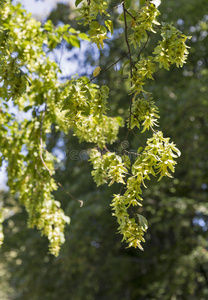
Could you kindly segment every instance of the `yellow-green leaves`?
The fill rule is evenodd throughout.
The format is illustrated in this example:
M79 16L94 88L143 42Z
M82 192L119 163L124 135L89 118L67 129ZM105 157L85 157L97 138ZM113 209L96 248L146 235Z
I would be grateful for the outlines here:
M78 36L80 39L90 41L89 36L85 33L78 33Z
M145 241L143 237L144 233L144 232L148 228L144 228L146 227L140 225L139 221L134 218L130 217L130 213L128 211L128 205L129 201L127 197L119 194L118 195L114 195L114 197L111 205L114 212L113 215L117 217L117 221L119 225L118 232L122 234L123 236L123 240L121 241L126 241L130 248L131 247L137 248L137 246L140 250L144 250L143 249L140 243Z
M101 68L99 66L95 68L93 72L93 76L95 77L99 75L101 70Z
M125 184L124 179L127 172L124 162L122 162L122 158L114 153L112 152L107 152L106 154L102 155L101 154L98 150L94 149L91 153L90 158L91 163L92 161L93 167L92 175L93 177L98 186L109 181L110 180L109 186L113 184L115 182Z
M153 53L154 54L156 55L154 60L159 63L159 68L163 67L168 70L169 70L171 64L176 64L177 67L182 67L183 65L186 61L188 53L188 49L189 47L185 44L186 40L191 37L188 37L183 34L173 26L169 24L162 26L161 33L162 39L163 40L159 42Z
M107 39L107 30L105 26L101 25L96 21L92 21L90 25L91 25L90 28L89 32L88 32L90 37L92 41L93 42L97 44L98 49L104 48L104 40Z
M0 131L1 155L8 164L7 170L9 191L18 196L20 203L25 206L28 216L28 225L32 227L36 226L49 240L51 253L58 256L61 244L64 242L64 230L65 224L69 222L69 218L64 214L59 202L55 201L52 192L57 189L57 185L52 177L54 173L54 157L45 150L46 133L50 133L52 123L54 123L63 130L68 130L64 116L64 112L60 112L60 102L62 105L65 96L61 85L58 81L57 75L59 71L58 65L54 62L50 61L43 49L46 44L50 51L66 36L78 38L76 36L77 32L71 32L68 25L57 28L48 20L43 28L40 22L35 21L31 16L21 9L20 5L16 6L11 5L11 3L6 1L0 13L0 34L5 38L0 40L0 75L1 87L0 91L1 105ZM17 113L13 116L5 102L7 100L12 100L16 107ZM31 110L32 116L25 120L18 117L22 112ZM24 154L21 152L24 146ZM0 239L2 239L2 234L0 234Z
M130 123L132 130L136 125L139 129L141 125L143 128L142 133L146 130L152 129L152 131L155 126L158 126L157 121L159 117L158 113L158 109L154 104L154 103L151 98L147 99L143 98L138 98L140 99L134 99L132 106L131 125Z
M153 81L153 74L156 70L156 65L153 60L154 60L152 56L149 56L145 58L143 56L135 65L135 69L133 70L132 79L132 83L131 92L136 94L134 95L136 95L142 92L146 92L145 91L143 88L143 87L148 79L152 79Z
M75 36L73 35L71 35L67 37L64 37L65 40L74 47L78 47L79 48L80 47L80 43L79 39Z
M98 116L88 115L90 116L86 116L80 117L79 122L76 123L74 128L75 134L80 140L81 141L85 141L96 144L97 145L102 149L107 145L105 144L112 144L117 138L118 133L120 124L119 119L115 118L108 117L104 115Z
M138 214L131 218L132 211L130 214L129 207L132 206L141 206L142 197L141 196L143 187L146 188L145 179L150 180L151 176L158 176L160 181L163 176L171 177L170 172L174 172L175 165L176 163L174 159L180 156L180 151L176 148L174 144L169 142L169 138L164 138L162 132L153 133L153 137L147 140L147 146L141 150L133 163L129 159L126 154L122 158L114 153L110 152L103 154L99 151L95 149L91 151L90 160L93 165L92 175L98 186L110 181L109 186L116 182L121 184L125 187L125 191L123 195L114 195L114 197L111 205L113 209L113 215L116 216L119 226L118 230L123 236L123 240L127 242L130 247L138 247L142 250L141 242L145 242L143 236L148 227L147 224L147 220L142 216ZM154 111L154 106L151 102L152 108ZM126 165L125 161L129 162ZM131 168L131 171L127 170Z
M102 114L105 114L107 110L107 100L109 93L109 88L104 85L99 88L96 84L88 84L85 77L78 79L69 81L64 90L64 93L67 93L67 97L64 100L61 110L66 111L66 117L68 118L70 117L69 121L70 126L74 126L81 116L87 116L91 115L93 116L102 117ZM98 69L96 72L100 70Z
M66 85L65 92L67 96L64 100L62 110L65 113L66 121L69 127L73 127L75 135L82 141L84 140L88 142L94 143L102 149L106 146L107 143L113 143L117 138L119 127L123 126L123 122L121 118L114 118L106 116L107 108L107 101L109 94L109 88L104 85L99 88L96 84L90 84L86 83L86 78L82 78L76 81L73 80Z
M140 7L141 6L143 6L145 4L146 0L139 0Z
M146 231L148 228L148 223L146 219L146 217L145 219L142 215L138 214L137 213L137 217L140 225L143 231Z
M132 23L132 28L133 32L129 37L130 43L132 43L136 49L146 38L147 40L147 32L149 31L155 33L157 33L156 32L154 28L155 25L159 25L161 24L157 21L157 17L161 14L160 13L154 5L148 2L147 3L147 4L141 8L136 18L135 17L135 22Z
M89 36L85 33L81 33L73 28L71 28L68 24L55 28L51 20L48 20L43 26L44 30L46 30L46 36L48 41L47 44L50 50L52 50L57 47L57 45L61 43L63 39L64 40L68 43L72 45L74 47L80 47L80 42L79 38L84 40L88 40L89 42Z
M92 175L98 186L105 183L111 185L115 183L121 185L124 194L115 194L112 203L113 215L116 216L119 226L118 230L123 236L129 247L137 247L143 251L141 244L144 240L143 236L147 229L147 220L134 208L141 206L143 188L147 188L146 181L151 179L152 175L160 180L165 176L171 177L176 165L175 159L180 156L180 152L173 143L169 143L169 138L164 138L162 132L157 130L159 115L159 111L153 100L152 95L146 89L145 85L148 80L154 80L153 76L159 67L169 68L170 64L176 63L177 66L182 66L186 59L188 52L185 43L187 37L181 33L171 25L165 25L161 26L157 19L160 14L157 8L161 1L139 1L138 10L129 10L132 0L125 0L122 6L123 12L118 19L124 24L125 41L129 58L121 67L121 75L128 73L128 78L130 89L131 102L129 111L130 115L127 122L129 132L134 128L141 129L141 133L149 129L152 134L146 142L146 146L140 147L135 155L134 159L129 158L125 148L120 154L107 150L106 143L112 143L116 140L119 127L123 123L117 118L111 118L107 116L107 99L109 95L109 90L107 86L98 87L81 80L69 83L68 96L64 101L63 110L67 110L68 124L74 128L75 135L80 139L88 142L95 143L97 148L91 151L90 160L93 166ZM107 11L108 5L106 1L91 1L83 4L79 11L84 25L89 25L88 33L91 40L100 49L104 47L104 42L108 37L108 29L113 35L113 24ZM151 40L151 35L161 30L162 39L152 53L146 54L145 47ZM97 66L92 75L97 78L101 70L102 66ZM132 44L136 50L133 55ZM76 1L77 5L82 1Z
M76 8L83 0L76 0L75 3Z
M113 34L113 22L110 20L106 20L105 23L106 27L107 27L111 34Z
M114 214L117 218L119 225L118 231L123 235L123 239L129 244L129 247L138 247L142 250L141 242L145 242L143 236L148 227L146 219L142 216L137 214L134 218L130 218L129 206L140 206L143 199L141 198L142 190L142 186L146 187L144 180L146 179L150 180L150 175L156 176L159 175L159 181L164 176L171 176L169 172L174 172L174 167L176 163L173 159L180 155L180 151L176 148L174 144L169 142L169 138L163 138L162 132L157 132L147 141L147 145L132 165L132 176L128 177L126 185L126 190L123 196L119 195L115 195L111 205L114 211Z
M8 184L12 193L18 195L20 203L24 205L28 213L28 224L31 228L35 226L49 239L51 254L58 255L60 247L64 240L64 227L70 220L64 213L59 203L53 198L53 191L57 189L58 185L53 178L54 172L54 157L46 149L46 137L51 131L52 126L68 134L69 129L73 129L74 133L79 139L93 144L97 148L91 151L90 160L93 166L92 175L98 186L105 183L109 185L116 184L121 185L120 194L114 196L111 206L119 224L118 230L123 236L129 247L137 247L142 250L141 242L144 242L144 233L147 229L147 220L137 212L138 207L142 205L142 191L146 186L146 181L151 179L151 175L157 176L159 181L165 176L171 177L176 165L175 159L180 155L180 151L168 139L163 137L163 133L157 130L159 116L158 109L146 84L148 80L153 80L158 66L167 69L174 63L181 67L186 60L188 52L185 42L187 37L170 24L160 25L157 19L160 14L157 8L158 1L140 1L137 8L130 10L132 0L126 0L122 3L123 11L119 18L124 27L124 38L126 45L126 53L109 66L97 66L93 72L93 77L108 71L119 62L130 87L128 94L131 97L126 137L130 131L139 129L142 133L147 130L152 134L143 146L139 148L134 157L128 157L129 153L125 148L119 153L107 151L108 145L116 141L118 137L119 128L125 124L121 117L109 117L107 105L110 95L108 85L98 86L86 77L73 78L62 84L58 81L59 66L47 56L43 49L49 52L54 50L63 40L76 48L80 46L80 38L96 44L99 49L103 49L106 39L113 35L113 22L111 16L115 10L108 7L109 1L93 0L87 1L75 0L75 6L81 4L78 11L83 24L89 26L89 33L81 33L67 25L56 27L48 20L43 26L24 12L19 5L15 7L8 1L0 3L1 8L0 15L0 97L2 102L0 120L0 129L1 155L7 162ZM26 120L19 120L16 115L11 115L7 104L7 100L12 100L20 114L24 112L31 112L31 117ZM151 53L146 47L155 31L161 31L162 39ZM0 243L2 239L2 228L0 224ZM125 56L125 61L122 66L122 61ZM0 223L3 219L0 214ZM21 152L24 147L25 153Z
M82 8L78 9L80 16L76 19L81 20L81 22L85 25L89 25L90 29L88 32L91 41L97 45L98 49L103 49L104 47L104 40L108 39L107 34L107 29L109 30L112 35L113 33L113 23L110 19L104 20L103 19L110 16L107 12L108 5L108 1L102 1L98 0L96 1L92 0L87 3L83 3ZM104 16L102 20L103 21L98 20L98 15ZM83 1L76 1L76 6L80 3Z

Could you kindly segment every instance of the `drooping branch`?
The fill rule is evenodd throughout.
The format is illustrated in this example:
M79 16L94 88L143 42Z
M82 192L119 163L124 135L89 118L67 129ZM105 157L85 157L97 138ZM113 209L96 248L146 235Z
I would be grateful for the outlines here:
M125 8L124 8L126 13L130 15L132 19L136 20L136 18Z
M128 39L128 29L126 15L126 10L124 2L123 3L122 5L123 7L124 20L125 26L125 39L128 50L129 57L130 61L130 72L131 84L131 88L132 86L133 69L133 64L131 51ZM131 95L130 108L129 125L129 131L131 127L131 120L132 108L133 98L133 94Z
M133 75L133 65L131 51L128 39L128 27L127 23L126 14L125 4L124 3L122 4L123 8L124 17L125 29L125 39L128 50L129 57L130 61L130 69L131 79Z

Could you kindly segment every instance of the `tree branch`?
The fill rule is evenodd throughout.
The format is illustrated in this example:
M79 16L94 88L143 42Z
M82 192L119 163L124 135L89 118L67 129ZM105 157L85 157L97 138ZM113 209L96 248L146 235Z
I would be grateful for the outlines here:
M138 136L135 134L133 130L130 130L136 138L141 144L145 149L145 146Z
M122 3L124 16L125 30L125 39L128 50L129 57L130 61L130 70L131 84L131 88L132 86L133 69L133 65L131 51L128 39L128 29L126 15L126 11L124 2ZM131 120L132 108L133 98L133 94L131 97L130 108L129 125L129 130L131 127Z
M147 39L143 46L142 47L138 54L138 58L142 52L145 48L148 42L150 37L148 31L147 33Z
M113 7L112 9L107 12L107 14L109 14L114 10L116 9L123 4L124 1L122 1L122 2ZM106 13L102 19L102 22L104 18L107 17Z
M90 83L96 78L101 75L102 75L115 65L121 60L125 57L126 57L126 54L124 55L117 60L113 63L107 68L102 71L96 76L95 76L88 81L85 85L89 84Z
M132 19L136 20L136 16L135 18L125 7L125 12L130 15Z
M133 74L133 71L132 73L133 67L132 58L130 46L128 40L128 29L126 17L126 12L125 5L126 4L122 3L124 16L125 28L125 39L128 50L128 52L130 60L130 69L131 79Z

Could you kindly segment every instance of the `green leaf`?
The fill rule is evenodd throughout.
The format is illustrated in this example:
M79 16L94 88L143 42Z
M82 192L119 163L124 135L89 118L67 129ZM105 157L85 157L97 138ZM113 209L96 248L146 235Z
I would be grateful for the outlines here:
M137 217L138 219L142 230L145 231L148 229L148 223L146 219L146 218L139 214L137 214Z
M132 0L126 0L125 3L125 8L128 9L129 9L130 5L131 7Z
M128 14L126 14L126 18L127 22L128 22L132 21L132 17ZM124 13L122 13L119 18L120 21L124 21Z
M143 151L143 147L139 147L137 151L138 154Z
M123 127L124 125L124 121L122 117L118 116L117 115L116 119L120 127Z
M72 46L80 48L80 42L78 38L76 36L72 35L69 37L69 42Z
M131 9L130 11L129 9L129 13L134 17L138 16L137 15L137 12L136 11ZM132 17L128 14L126 12L126 18L127 22L132 21ZM124 13L121 13L120 17L119 18L120 21L124 21Z
M77 32L74 28L70 28L69 31L71 33L76 34Z
M79 33L78 36L80 39L90 41L90 40L89 36L85 33Z
M83 0L76 0L75 3L76 8Z
M24 112L28 112L29 110L33 108L33 106L29 105L31 106L27 106L24 108Z
M51 20L49 20L43 25L45 26L43 26L45 30L50 31L52 31L53 27L53 24Z
M95 77L98 76L101 70L101 69L98 65L98 68L97 66L93 72L93 76Z
M139 2L141 7L142 6L145 4L146 0L140 0Z
M113 24L111 20L106 20L105 23L106 26L111 33L112 35L113 33Z
M130 63L130 60L128 60L124 62L123 67L124 68L126 68L124 67Z

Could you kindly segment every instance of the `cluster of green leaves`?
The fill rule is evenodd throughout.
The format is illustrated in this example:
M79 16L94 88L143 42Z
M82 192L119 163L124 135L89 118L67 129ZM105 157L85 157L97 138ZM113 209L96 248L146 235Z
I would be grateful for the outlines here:
M135 217L131 217L129 211L130 206L137 206L142 204L140 203L142 190L141 186L144 185L144 179L150 179L150 175L154 176L159 175L159 180L164 176L171 176L169 171L174 172L175 160L180 155L180 151L167 139L163 138L163 132L154 130L153 126L157 126L158 113L158 109L155 105L150 94L142 88L149 78L153 80L153 74L157 69L157 62L161 68L161 61L163 61L164 55L163 51L157 51L161 44L160 40L152 54L158 53L156 57L152 56L142 56L137 62L133 62L132 55L129 49L129 43L133 43L137 51L139 51L139 47L144 39L150 37L148 32L156 33L155 25L164 38L164 31L171 39L171 45L175 44L177 47L171 46L173 52L169 57L169 64L176 63L177 66L182 66L185 61L187 54L187 47L184 43L186 39L185 35L179 35L179 31L175 29L172 25L165 25L161 27L157 19L160 14L155 5L150 1L146 1L142 7L137 11L133 10L128 11L126 7L130 7L130 2L126 4L124 0L122 15L119 20L123 21L126 34L128 29L127 24L129 24L133 33L126 37L126 41L130 59L125 65L129 64L129 81L131 85L130 93L132 94L132 98L130 106L130 117L128 121L129 131L136 127L144 126L142 132L146 130L152 130L153 136L147 140L147 146L139 150L138 158L131 164L130 159L125 159L129 170L128 173L121 158L119 162L115 163L117 157L116 153L108 153L102 156L96 151L92 153L91 160L94 169L92 173L97 184L105 183L107 179L111 180L110 185L114 182L122 183L126 190L124 195L115 195L112 206L113 206L114 214L117 218L119 225L118 231L123 235L123 239L131 246L141 248L141 241L144 241L143 232L147 230L147 226L141 226L139 219ZM88 6L90 11L94 1L89 1ZM181 44L183 46L179 56L178 49ZM93 13L93 19L98 15ZM84 5L81 11L83 14Z
M110 180L109 186L115 182L120 183L125 186L126 192L122 195L115 195L111 205L114 211L113 215L116 216L119 224L119 232L123 235L123 239L132 247L143 249L140 243L144 240L143 235L147 228L147 221L145 221L145 226L141 223L141 219L146 220L143 216L137 215L135 217L131 217L132 211L128 211L130 206L141 206L142 196L142 186L146 187L144 181L146 179L150 180L150 175L157 176L159 175L159 181L165 176L172 177L169 171L174 172L174 167L176 163L174 159L180 156L180 152L173 143L169 143L169 138L164 138L162 132L159 131L153 134L153 137L147 140L147 146L143 149L139 148L137 157L132 165L128 156L124 154L122 162L122 157L114 153L108 152L103 155L96 149L92 150L90 159L94 168L92 175L98 186L102 184L106 183ZM129 174L129 169L131 169L131 174Z
M132 108L132 113L130 121L132 121L130 122L132 130L135 126L139 128L142 124L143 128L142 133L146 130L153 129L154 126L158 126L157 120L159 117L158 113L158 109L154 104L154 100L153 102L150 96L148 100L144 98L133 99Z
M141 44L148 36L148 32L151 32L156 33L154 26L159 25L161 24L157 21L157 17L161 14L160 13L154 4L149 1L145 1L148 2L148 5L143 5L139 13L137 11L133 10L131 11L132 17L133 18L129 18L129 21L131 21L131 25L133 32L129 37L130 43L132 43L134 46L136 48L141 45Z
M68 25L56 28L55 29L49 21L43 26L23 10L20 5L14 6L8 1L2 4L0 35L1 33L0 56L1 71L0 75L1 87L0 93L1 101L1 151L2 159L8 162L7 172L8 176L8 185L12 193L17 194L20 202L25 206L29 216L28 225L42 230L42 234L47 236L50 242L50 252L58 256L60 246L64 241L64 225L70 221L60 207L60 203L54 200L52 192L57 189L57 185L52 177L54 173L54 157L45 150L46 135L51 131L51 124L56 124L57 128L67 132L68 126L64 114L60 109L65 97L65 87L58 82L59 66L48 58L44 50L44 46L50 51L54 48L64 39L73 46L79 46L78 37L86 39L86 35L71 29ZM7 101L12 100L17 111L16 115L11 114ZM25 117L23 112L31 112L31 117Z
M108 96L108 88L103 85L100 89L95 85L87 83L87 79L73 80L61 85L58 80L59 66L48 58L43 48L51 51L64 40L74 46L79 46L79 39L88 39L86 34L75 30L66 25L56 28L48 20L43 26L23 10L20 5L12 6L7 0L2 7L1 16L1 32L0 59L1 69L0 80L2 85L0 93L1 100L1 129L2 161L7 160L8 185L12 193L18 195L20 203L25 206L29 216L28 223L29 227L36 227L41 230L43 235L47 236L50 242L50 252L58 256L60 246L64 241L64 225L70 221L61 208L59 202L55 201L52 192L57 189L57 184L52 177L54 173L54 158L45 148L46 137L51 131L51 125L55 123L56 129L66 132L72 127L81 140L84 134L86 140L96 143L100 146L104 146L106 142L112 143L117 137L118 129L122 124L120 118L107 118L106 113L106 100ZM10 99L16 105L17 115L12 115L7 104ZM30 112L32 117L24 117L24 112ZM17 116L22 112L23 120ZM97 129L99 123L100 131Z
M47 34L47 41L48 39L47 45L50 51L55 48L64 40L69 44L75 47L80 47L80 39L87 40L89 41L88 35L85 33L81 33L73 28L68 24L54 28L54 26L51 20L48 20L44 25L43 27Z
M85 140L85 141L97 144L100 148L104 148L107 143L112 144L117 138L119 127L123 125L122 119L118 117L115 118L109 117L108 118L106 114L107 110L107 100L109 93L109 88L103 84L99 89L98 85L89 83L89 81L85 76L76 80L72 80L67 82L66 86L68 96L64 100L64 104L62 108L63 111L67 111L65 115L68 126L73 128L76 136L82 141Z
M189 48L185 43L187 39L187 38L191 38L183 34L171 24L164 24L161 29L162 42L161 40L158 45L154 50L154 54L156 54L155 61L158 62L160 67L164 67L165 69L169 70L171 64L176 64L177 67L182 67L183 65L186 61L188 53L189 53L187 49Z
M114 153L108 152L105 154L101 156L101 154L98 150L94 149L91 151L90 160L93 164L94 170L92 171L92 175L97 185L98 186L102 184L107 183L109 179L110 181L109 186L113 184L115 182L125 184L124 179L126 172L127 174L127 167L126 169L125 164L122 160L122 158Z
M87 25L89 25L90 29L88 32L89 36L91 39L91 41L95 43L99 49L104 48L104 40L108 39L108 38L107 34L109 29L110 34L113 34L113 22L109 19L110 16L107 11L109 3L106 1L87 1L89 2L83 4L81 8L77 9L79 10L80 16L76 19L81 20L82 20L82 24ZM79 0L75 2L76 6L80 4L84 0ZM101 21L98 17L102 17Z
M50 53L63 39L73 46L79 46L79 38L88 39L87 35L80 33L66 25L55 29L50 21L42 26L18 6L13 6L6 1L1 12L1 34L4 38L1 43L1 67L0 79L3 85L0 94L5 116L2 120L2 131L1 141L3 145L2 156L8 163L8 184L12 192L18 195L19 201L25 206L29 216L28 223L30 227L36 226L50 240L50 250L52 254L58 255L60 246L64 241L64 227L69 220L52 194L57 188L57 184L53 178L55 158L46 150L46 137L51 131L52 123L58 129L66 133L71 127L79 139L96 144L101 149L106 149L107 153L103 155L97 150L93 150L90 158L94 169L92 174L98 186L110 180L109 186L115 182L123 185L126 190L123 195L115 195L112 205L119 224L119 231L129 246L142 248L143 234L147 228L147 223L143 217L139 215L131 217L130 206L140 206L142 188L145 179L150 179L149 174L155 176L159 174L159 180L164 176L170 176L170 171L174 173L175 159L180 153L173 143L163 137L163 133L152 128L157 124L158 110L148 92L142 89L148 79L153 79L152 75L156 70L155 62L161 64L164 54L156 49L157 53L156 57L150 56L144 57L134 62L130 49L129 43L133 42L136 51L141 51L140 46L141 39L147 36L147 32L156 32L154 27L159 25L156 19L159 13L152 1L146 1L142 7L138 6L138 11L130 12L131 1L122 1L124 33L130 59L128 62L130 71L128 80L130 87L131 99L128 122L128 131L142 124L144 130L153 130L153 136L147 140L147 146L139 150L138 157L133 163L126 155L123 157L107 150L106 144L114 142L117 138L119 126L123 126L123 121L120 117L114 118L107 116L107 100L109 96L109 88L104 85L100 87L91 83L87 78L72 79L62 85L58 80L59 66L49 59L44 51L44 46ZM96 1L90 0L79 9L80 17L85 25L89 24L89 36L92 42L96 43L99 49L104 47L104 41L107 37L107 29L113 34L113 28L108 11L108 3L104 1ZM172 26L164 25L162 29L162 37L167 36L168 41L171 45L170 63L176 63L179 67L184 63L187 53L185 42L185 35L180 35ZM20 119L10 114L6 101L11 99L19 112L31 112L31 118ZM3 125L5 119L9 119L8 125ZM182 42L182 49L178 58L178 53ZM128 27L131 33L128 38ZM77 5L83 1L76 1ZM22 71L23 66L26 70Z
M81 121L76 124L75 133L77 137L79 137L80 141L84 140L88 142L95 143L101 148L105 147L106 143L112 144L117 138L119 128L123 123L122 118L118 117L114 118L110 117L108 117L104 115L100 118L96 116L91 115L85 118L81 118L80 120ZM96 131L96 136L95 134Z

